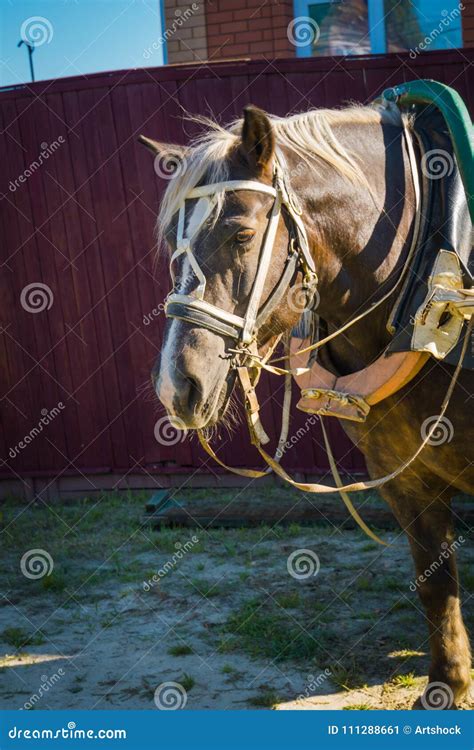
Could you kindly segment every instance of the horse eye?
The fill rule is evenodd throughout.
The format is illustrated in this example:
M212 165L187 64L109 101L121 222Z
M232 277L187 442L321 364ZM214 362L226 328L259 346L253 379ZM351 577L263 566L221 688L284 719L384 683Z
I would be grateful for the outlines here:
M235 236L236 241L240 244L245 244L252 240L255 234L254 230L250 229L240 230Z

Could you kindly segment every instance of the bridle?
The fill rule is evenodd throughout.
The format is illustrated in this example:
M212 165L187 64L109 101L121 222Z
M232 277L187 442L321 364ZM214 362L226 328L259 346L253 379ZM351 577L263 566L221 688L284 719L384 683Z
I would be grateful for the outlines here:
M232 351L255 356L256 338L258 331L278 305L286 292L297 269L301 269L303 278L302 285L308 303L316 291L317 277L314 261L310 252L306 230L301 218L302 209L297 198L284 177L283 157L276 153L274 160L272 186L257 180L231 180L198 186L192 189L181 203L178 215L176 249L170 258L170 267L179 256L185 255L198 281L197 287L189 294L170 292L165 304L166 317L181 319L232 339L237 347ZM223 193L235 191L253 191L273 196L273 204L260 250L257 270L245 314L241 317L205 301L206 278L192 250L192 242L217 205L219 196ZM271 262L273 249L282 208L286 211L289 221L289 239L287 259L279 281L263 305L260 303ZM185 235L186 200L199 199L193 211L198 215L191 228L191 234ZM231 366L238 366L238 359L233 357Z

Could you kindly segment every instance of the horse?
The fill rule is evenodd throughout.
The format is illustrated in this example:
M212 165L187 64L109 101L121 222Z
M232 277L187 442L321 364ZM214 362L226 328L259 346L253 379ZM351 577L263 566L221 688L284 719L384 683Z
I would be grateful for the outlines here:
M396 295L395 284L406 265L415 224L415 190L403 117L395 107L353 105L336 110L317 109L284 118L269 115L254 105L245 107L242 118L225 127L209 121L202 133L185 147L142 138L143 142L172 173L161 204L158 220L159 235L170 250L174 297L189 300L196 290L201 301L192 314L182 306L167 318L163 345L151 375L156 393L174 424L189 430L201 430L223 422L236 380L236 344L231 329L247 316L267 229L272 220L274 201L270 189L274 182L276 160L283 166L284 178L299 202L299 216L305 230L310 258L317 272L318 314L329 332L336 331L385 295L382 304L319 351L320 360L339 376L363 369L378 357L390 341L387 320ZM437 445L433 440L397 478L384 484L379 490L407 536L416 572L416 587L426 616L431 654L428 683L413 708L456 708L469 690L471 661L469 641L462 616L455 554L442 554L456 547L451 499L456 493L472 493L474 485L474 427L469 408L473 390L472 375L461 369L446 413L454 430L449 440ZM390 473L415 454L424 421L437 414L453 375L453 366L429 357L417 375L396 393L373 406L365 421L342 422L345 430L364 455L370 478ZM287 334L298 324L308 299L288 304L289 294L303 284L304 270L299 266L287 283L286 292L254 331L257 355L265 356L279 335ZM264 307L281 281L296 232L285 204L273 224L271 259L261 286L261 302ZM450 697L441 705L432 704L440 685ZM463 219L467 239L471 235L468 214Z

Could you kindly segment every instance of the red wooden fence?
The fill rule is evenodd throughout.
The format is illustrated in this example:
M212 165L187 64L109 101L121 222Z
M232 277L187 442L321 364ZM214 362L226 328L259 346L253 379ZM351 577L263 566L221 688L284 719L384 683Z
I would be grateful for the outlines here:
M149 373L160 343L165 317L156 309L168 289L167 270L154 264L153 227L161 192L166 184L157 178L149 155L135 141L140 132L158 139L184 143L197 127L182 119L182 111L211 114L224 123L241 114L242 107L250 101L278 115L318 106L336 106L350 100L368 102L389 85L419 77L430 77L453 85L471 106L473 49L459 52L431 53L413 60L407 55L354 58L232 62L193 67L181 66L118 72L39 83L0 91L2 167L1 380L2 401L0 437L1 477L49 476L215 471L192 440L167 443L163 424L157 426L163 441L156 441L154 424L163 416L149 389ZM328 469L318 426L305 426L305 434L284 458L290 468L313 473ZM265 426L276 435L279 430L281 383L264 379L260 388ZM249 447L245 431L219 442L222 458L235 465L256 465L260 462ZM364 470L363 460L335 422L330 426L337 455L347 473ZM44 284L44 300L32 298L28 285ZM294 418L293 433L308 422L302 414Z

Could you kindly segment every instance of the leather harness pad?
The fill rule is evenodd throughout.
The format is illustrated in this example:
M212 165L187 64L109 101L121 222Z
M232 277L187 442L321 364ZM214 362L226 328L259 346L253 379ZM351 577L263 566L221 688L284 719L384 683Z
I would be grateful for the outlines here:
M415 256L412 260L406 281L391 316L391 323L394 333L388 352L408 352L412 348L413 324L416 313L428 294L428 281L440 250L453 251L459 256L464 286L469 289L473 286L474 256L472 245L472 227L463 185L456 162L449 133L442 115L434 106L417 108L413 129L425 155L426 165L419 171L422 178L422 210L424 218ZM434 178L429 178L430 151L436 152L446 174L440 178L433 169ZM458 343L442 361L456 366L459 359L466 322ZM474 347L468 347L462 367L474 370ZM438 158L433 154L432 159Z

